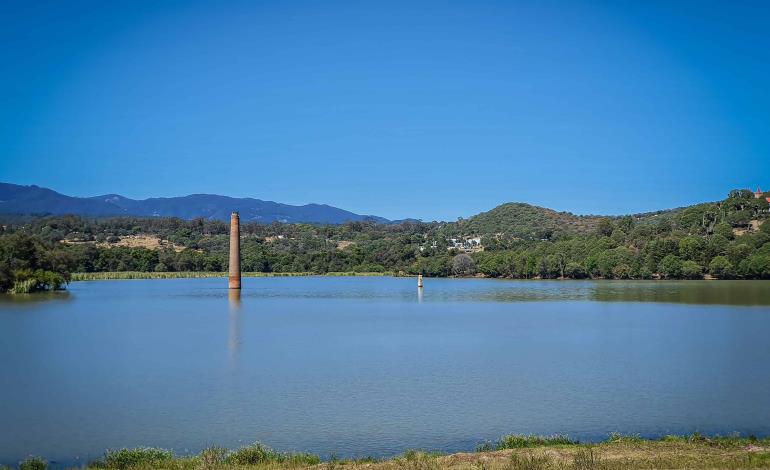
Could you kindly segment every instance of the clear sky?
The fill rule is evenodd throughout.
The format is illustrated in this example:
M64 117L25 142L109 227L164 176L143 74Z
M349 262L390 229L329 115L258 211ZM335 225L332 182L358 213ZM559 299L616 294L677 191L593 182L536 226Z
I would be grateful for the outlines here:
M0 181L49 187L66 194L88 196L113 192L136 198L206 193L252 197L294 204L316 202L387 217L455 220L513 200L581 213L616 214L660 209L721 198L729 189L770 183L770 2L594 1L288 1L200 2L186 1L4 1L0 3Z

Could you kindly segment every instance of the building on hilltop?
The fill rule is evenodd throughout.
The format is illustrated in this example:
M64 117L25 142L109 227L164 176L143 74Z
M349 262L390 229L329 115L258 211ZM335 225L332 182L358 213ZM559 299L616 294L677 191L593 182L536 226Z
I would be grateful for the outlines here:
M754 196L757 200L758 199L762 198L763 194L763 193L760 186L758 186L756 191L754 192ZM769 204L770 202L770 197L765 197L766 200Z

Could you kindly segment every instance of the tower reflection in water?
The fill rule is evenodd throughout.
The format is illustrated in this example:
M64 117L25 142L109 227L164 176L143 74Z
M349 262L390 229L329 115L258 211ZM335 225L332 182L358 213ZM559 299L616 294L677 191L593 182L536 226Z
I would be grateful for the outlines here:
M417 290L417 297L418 303L422 303L423 302L424 288L422 287L418 287Z
M228 348L231 361L234 361L237 357L240 346L240 319L241 297L241 289L228 289L229 315L229 325Z

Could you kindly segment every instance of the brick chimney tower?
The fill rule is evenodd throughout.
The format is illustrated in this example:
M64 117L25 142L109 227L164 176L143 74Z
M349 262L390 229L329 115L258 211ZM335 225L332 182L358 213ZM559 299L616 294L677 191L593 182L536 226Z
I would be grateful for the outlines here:
M232 212L231 216L230 237L229 270L228 285L229 289L241 289L240 251L240 241L239 218L238 212Z

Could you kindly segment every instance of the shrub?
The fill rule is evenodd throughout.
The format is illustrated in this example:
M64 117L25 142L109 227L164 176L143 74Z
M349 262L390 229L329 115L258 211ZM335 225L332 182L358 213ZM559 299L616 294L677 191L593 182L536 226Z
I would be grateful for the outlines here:
M717 256L712 259L709 265L709 271L712 276L723 279L732 277L734 274L734 270L733 266L725 256Z
M31 293L31 292L51 290L60 290L66 282L65 276L55 272L38 269L36 270L19 270L14 273L15 282L8 292L14 294Z
M411 449L405 452L402 456L397 459L397 463L400 468L405 468L415 470L432 470L440 468L435 458L440 454Z
M232 452L225 457L225 462L229 464L242 465L252 465L279 460L279 454L271 449L258 442L254 443L254 444L242 447Z
M734 238L734 234L730 225L726 223L722 222L715 225L713 231L714 234L722 236L729 240Z
M616 279L630 279L631 275L631 268L626 264L619 264L612 269L612 277Z
M494 445L495 444L490 441L486 441L476 446L476 452L486 452L493 451L494 449Z
M206 469L214 467L223 463L227 454L227 449L221 447L213 446L203 450L199 455L199 457L204 468Z
M638 270L635 275L635 278L640 279L648 280L653 278L653 274L652 271L645 266L640 266Z
M155 466L166 461L173 459L173 452L164 449L143 447L142 448L109 450L106 452L102 461L96 462L95 466L99 466L110 469L125 469L140 465Z
M642 437L638 434L634 434L626 435L616 432L611 432L605 442L612 443L630 442L635 443L641 442L643 441Z
M568 262L565 268L565 275L570 278L575 279L582 279L588 276L585 269L580 263L574 262Z
M562 435L545 436L523 435L517 435L513 434L502 437L497 443L495 447L496 450L523 448L556 445L570 445L578 443L570 439L566 436Z
M320 463L320 459L317 455L302 453L284 453L278 452L258 442L251 445L242 447L232 452L224 458L224 463L232 465L254 465L258 464L276 462L280 463L285 462L297 465L314 465Z
M701 279L703 276L703 268L697 263L693 261L688 260L683 262L682 267L682 277L689 279Z
M682 275L683 264L681 260L678 256L669 254L661 260L660 272L665 278L670 279L676 279L681 277Z
M48 463L44 460L38 457L30 457L19 464L19 470L46 470Z

